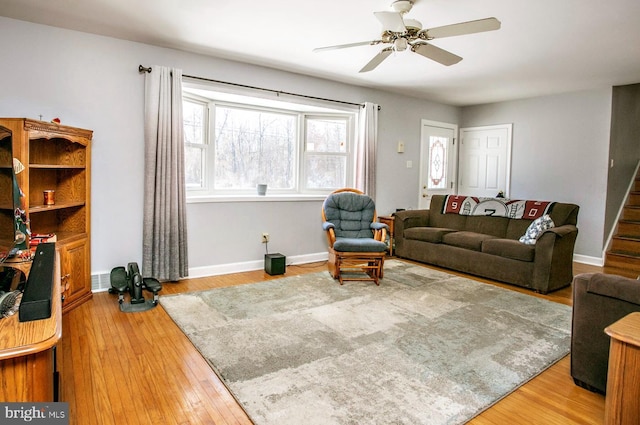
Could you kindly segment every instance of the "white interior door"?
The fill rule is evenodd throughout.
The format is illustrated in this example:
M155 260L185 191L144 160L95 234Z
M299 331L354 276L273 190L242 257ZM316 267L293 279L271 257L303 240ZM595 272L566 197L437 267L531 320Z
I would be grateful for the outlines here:
M419 208L424 209L429 208L432 194L451 194L456 192L456 181L455 183L457 152L456 154L455 138L458 129L457 125L426 120L422 120L421 141L419 204Z
M512 124L466 128L460 129L459 159L458 192L461 195L484 197L495 197L499 192L503 192L505 197L509 197L510 188L511 148L511 142Z

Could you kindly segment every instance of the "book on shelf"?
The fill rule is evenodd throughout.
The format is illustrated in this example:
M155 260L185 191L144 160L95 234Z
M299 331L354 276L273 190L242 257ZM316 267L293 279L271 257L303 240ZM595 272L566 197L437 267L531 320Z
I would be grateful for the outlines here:
M53 233L42 234L32 233L30 237L29 245L31 249L35 250L35 246L36 248L40 243L51 242L56 242L57 238L55 234Z

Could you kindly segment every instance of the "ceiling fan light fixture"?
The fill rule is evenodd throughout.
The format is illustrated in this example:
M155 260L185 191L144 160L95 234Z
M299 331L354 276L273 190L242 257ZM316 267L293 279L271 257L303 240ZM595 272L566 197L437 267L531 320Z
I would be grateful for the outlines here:
M408 45L408 43L406 39L402 37L401 37L394 39L394 50L397 51L403 51L407 49Z

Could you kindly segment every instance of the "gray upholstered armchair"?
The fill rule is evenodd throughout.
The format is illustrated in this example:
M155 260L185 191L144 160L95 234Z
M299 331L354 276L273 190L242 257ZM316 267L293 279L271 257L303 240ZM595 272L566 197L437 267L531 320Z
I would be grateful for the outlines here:
M325 199L322 210L323 230L326 232L329 246L329 257L328 266L330 274L342 284L344 280L372 280L378 285L378 279L383 277L383 267L386 248L386 234L387 226L377 222L377 218L374 201L368 196L356 189L345 188L334 191ZM368 277L357 277L354 272L365 272Z

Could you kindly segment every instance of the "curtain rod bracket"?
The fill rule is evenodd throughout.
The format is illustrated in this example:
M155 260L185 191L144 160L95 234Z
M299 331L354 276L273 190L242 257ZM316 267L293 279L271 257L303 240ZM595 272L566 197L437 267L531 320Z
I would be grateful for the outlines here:
M377 107L378 112L379 111L381 110L381 106L379 104ZM365 104L361 104L359 105L363 108L365 108L366 105Z
M152 67L144 67L143 65L139 65L139 66L138 70L140 74L141 73L145 72L150 73L152 72Z

